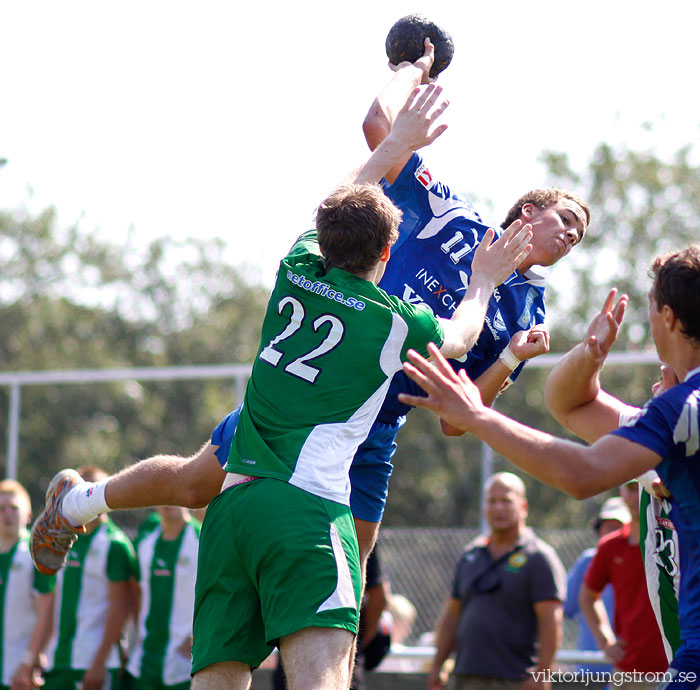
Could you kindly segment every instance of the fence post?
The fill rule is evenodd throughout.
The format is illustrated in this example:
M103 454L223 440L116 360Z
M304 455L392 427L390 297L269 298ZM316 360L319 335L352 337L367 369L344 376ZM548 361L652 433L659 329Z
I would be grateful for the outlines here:
M20 399L21 391L19 382L12 382L10 392L9 418L7 444L7 460L6 473L8 478L17 480L18 471L18 457L19 435L20 411Z

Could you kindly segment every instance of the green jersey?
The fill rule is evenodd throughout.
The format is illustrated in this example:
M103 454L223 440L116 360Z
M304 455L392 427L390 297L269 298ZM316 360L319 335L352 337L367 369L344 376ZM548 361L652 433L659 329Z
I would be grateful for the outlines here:
M53 635L46 651L50 670L85 670L90 667L102 641L110 604L108 593L109 582L118 582L131 579L135 573L136 565L135 554L131 542L120 528L109 517L92 532L79 537L69 551L65 567L58 571ZM106 668L111 669L119 668L120 660L116 643L107 657Z
M678 536L670 516L671 505L667 500L659 500L653 497L645 489L640 491L640 541L644 563L650 600L655 614L669 663L680 645L680 627L678 615L678 600L680 584L680 577Z
M197 564L198 547L201 524L193 519L188 520L178 537L172 541L163 539L161 526L151 518L145 526L136 545L141 596L138 618L137 641L130 654L127 668L130 674L137 678L168 686L190 681L190 652L183 653L183 648L191 638Z
M319 496L345 504L349 503L349 467L357 447L365 440L386 395L392 376L400 369L410 347L426 355L429 341L442 345L443 331L434 314L425 305L412 305L384 292L371 282L334 267L326 273L314 230L303 235L281 263L262 328L261 344L248 385L226 468L230 472L280 479Z
M678 615L678 603L680 583L680 568L678 534L670 517L671 505L667 500L659 500L653 496L652 483L659 478L655 470L650 470L638 478L642 488L640 492L640 542L650 602L655 615L669 664L680 645L680 625ZM619 425L623 426L628 424L640 414L641 410L628 405L620 414Z
M55 586L55 576L43 575L35 568L30 555L28 534L23 533L16 544L8 552L0 553L0 619L2 623L0 630L0 685L9 686L28 646L37 622L35 602L37 596L51 592Z

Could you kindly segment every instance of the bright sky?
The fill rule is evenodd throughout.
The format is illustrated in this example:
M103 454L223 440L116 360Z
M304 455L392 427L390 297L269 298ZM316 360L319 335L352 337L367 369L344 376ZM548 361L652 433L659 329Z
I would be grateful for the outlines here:
M226 260L258 266L262 281L270 285L278 260L300 231L308 228L313 208L366 152L360 124L375 94L389 76L383 44L390 26L400 17L418 10L452 32L456 58L440 79L451 101L446 120L451 128L425 154L432 172L454 188L494 201L493 223L500 222L508 206L525 190L548 183L537 156L544 149L566 151L580 170L601 140L669 152L699 139L700 99L697 95L697 30L700 8L695 2L606 0L466 1L419 3L394 0L283 3L152 0L38 2L29 0L0 4L0 94L0 155L9 161L0 171L0 208L57 206L61 224L76 222L118 242L132 224L143 241L166 235L225 238L229 248ZM652 122L653 136L641 126Z

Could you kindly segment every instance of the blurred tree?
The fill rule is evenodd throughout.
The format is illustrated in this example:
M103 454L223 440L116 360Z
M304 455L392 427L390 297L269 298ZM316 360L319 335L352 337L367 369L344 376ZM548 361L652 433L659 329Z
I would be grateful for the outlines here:
M250 362L255 355L268 290L247 281L243 272L218 260L224 249L222 242L193 240L181 243L162 238L139 250L132 231L119 246L99 239L77 226L67 229L58 228L54 211L50 208L34 219L24 211L0 212L0 364L5 371ZM28 486L36 503L53 473L61 467L95 462L111 471L155 452L190 454L204 442L216 422L236 403L233 381L216 380L201 382L114 383L22 387L19 479ZM7 420L8 391L0 387L0 415ZM6 425L2 423L0 458L5 462Z
M550 312L554 317L555 351L561 350L570 342L579 338L583 328L612 284L630 295L630 304L617 349L639 349L651 346L647 314L648 273L652 259L657 255L698 241L697 220L700 216L700 168L692 164L693 150L690 146L680 149L667 160L662 160L652 150L634 151L602 143L597 147L586 172L580 175L571 169L566 153L545 152L542 157L552 185L575 190L591 204L592 223L580 248L552 271L552 279L548 282Z

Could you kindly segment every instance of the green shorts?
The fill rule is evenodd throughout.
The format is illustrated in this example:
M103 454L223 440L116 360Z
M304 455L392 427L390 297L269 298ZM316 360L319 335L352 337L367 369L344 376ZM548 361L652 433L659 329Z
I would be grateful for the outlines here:
M279 480L263 478L231 487L215 498L208 507L200 538L193 635L193 674L212 664L225 661L238 661L256 668L270 653L280 638L309 627L332 627L357 632L361 583L358 547L354 524L349 507L319 497Z

